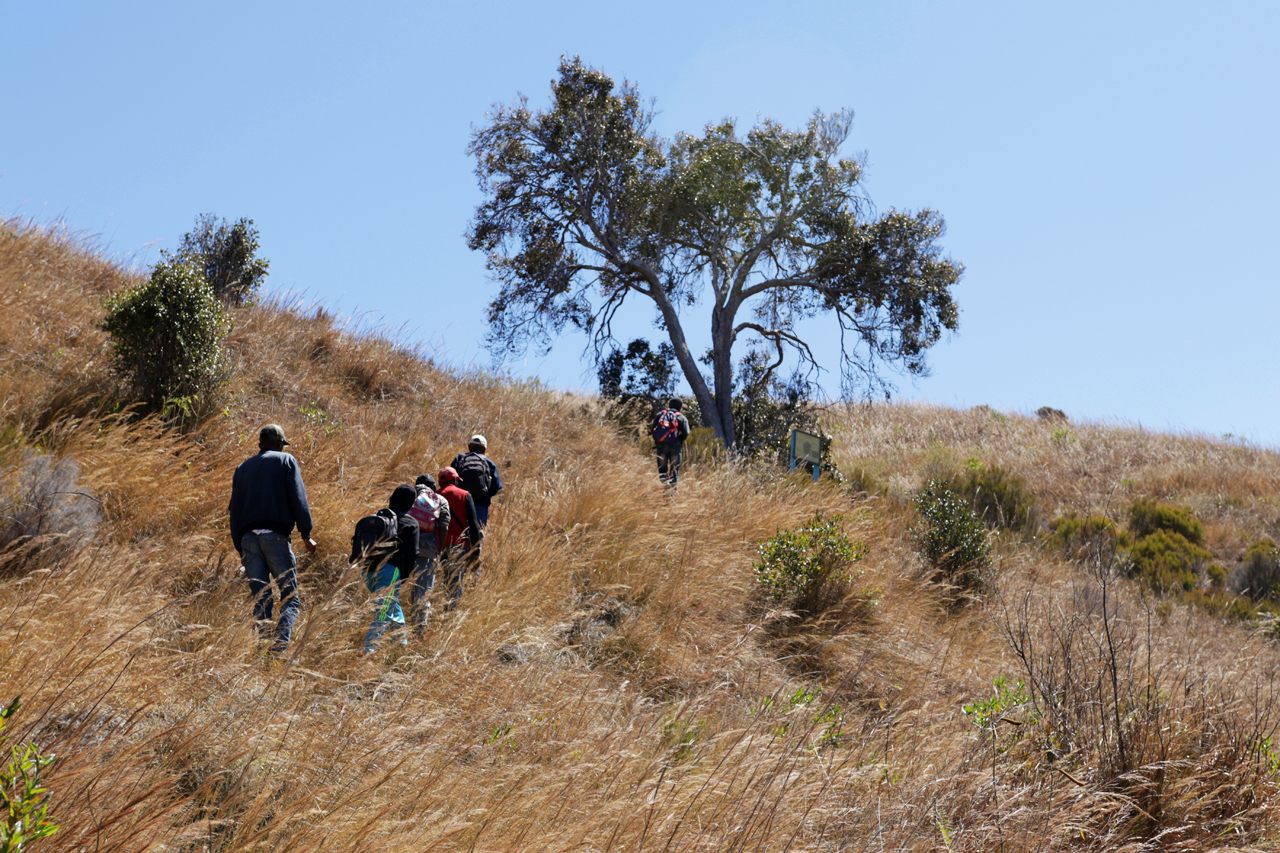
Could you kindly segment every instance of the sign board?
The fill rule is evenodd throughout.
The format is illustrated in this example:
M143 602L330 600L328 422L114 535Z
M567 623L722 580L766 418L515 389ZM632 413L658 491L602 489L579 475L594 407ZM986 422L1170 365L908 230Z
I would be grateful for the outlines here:
M821 436L797 430L793 430L791 434L791 468L795 468L799 464L819 465L821 461Z

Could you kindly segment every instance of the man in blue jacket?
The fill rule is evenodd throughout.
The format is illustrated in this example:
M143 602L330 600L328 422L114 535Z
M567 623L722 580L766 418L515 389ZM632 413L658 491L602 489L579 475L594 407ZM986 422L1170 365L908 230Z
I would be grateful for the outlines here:
M254 604L254 616L263 632L268 632L273 609L272 577L279 589L281 610L272 651L279 653L287 649L301 603L297 582L296 559L290 545L290 537L295 525L308 550L314 552L317 546L312 537L312 520L305 488L296 459L282 449L289 444L280 425L269 424L260 428L259 452L241 463L234 472L229 507L231 537L244 566Z

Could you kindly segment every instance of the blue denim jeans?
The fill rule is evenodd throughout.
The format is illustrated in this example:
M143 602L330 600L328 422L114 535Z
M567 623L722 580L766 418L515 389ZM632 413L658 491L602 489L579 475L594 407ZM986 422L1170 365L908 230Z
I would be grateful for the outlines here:
M288 645L302 603L297 583L296 560L290 546L289 537L272 532L258 534L250 532L243 535L241 541L242 559L254 604L254 618L260 623L272 620L274 602L271 578L279 589L281 608L273 651L283 651Z
M376 599L374 618L365 636L364 649L367 654L375 650L378 641L392 623L403 627L405 619L399 600L399 591L401 582L399 569L393 564L387 562L376 573L366 574L365 583L370 592L382 592Z

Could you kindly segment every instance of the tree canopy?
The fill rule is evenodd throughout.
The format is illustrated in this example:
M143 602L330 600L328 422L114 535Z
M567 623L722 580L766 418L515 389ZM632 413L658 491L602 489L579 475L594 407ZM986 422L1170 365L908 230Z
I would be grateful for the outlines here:
M945 222L934 210L876 212L862 189L862 163L840 154L851 128L852 113L817 114L802 128L793 131L767 119L743 134L731 119L707 126L701 134L662 139L652 131L652 115L631 83L620 84L576 58L562 60L548 109L532 110L526 98L495 108L487 124L474 132L469 148L484 197L467 232L470 248L482 251L501 289L489 306L490 342L500 354L518 352L530 344L545 347L568 325L587 331L598 363L614 349L613 322L628 298L650 301L706 421L729 446L735 445L732 405L735 346L766 356L766 379L791 356L809 374L822 369L799 324L819 315L831 317L839 334L842 391L888 391L885 364L917 374L927 371L925 351L959 323L951 291L963 269L939 248ZM710 302L711 351L704 360L691 350L684 323L702 302Z

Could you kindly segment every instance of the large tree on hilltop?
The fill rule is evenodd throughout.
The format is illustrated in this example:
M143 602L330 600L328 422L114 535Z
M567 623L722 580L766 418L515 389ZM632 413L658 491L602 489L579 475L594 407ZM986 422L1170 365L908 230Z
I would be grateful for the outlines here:
M962 269L940 252L943 218L933 211L873 213L861 187L862 164L839 154L851 126L851 114L816 115L799 131L766 120L741 136L732 120L708 126L703 133L664 140L650 132L651 116L635 89L575 60L562 60L549 110L531 111L525 98L495 109L488 124L474 132L470 146L484 198L467 233L470 247L487 253L487 265L502 287L489 308L491 344L501 353L519 352L531 342L546 347L567 324L588 332L597 363L613 344L613 319L629 297L651 301L706 421L729 447L735 443L732 409L735 345L768 352L770 375L792 353L807 372L821 369L798 324L807 318L829 314L840 334L841 388L889 391L880 369L885 362L917 374L925 372L925 351L959 320L950 290ZM684 321L703 300L710 301L709 377L688 344Z

